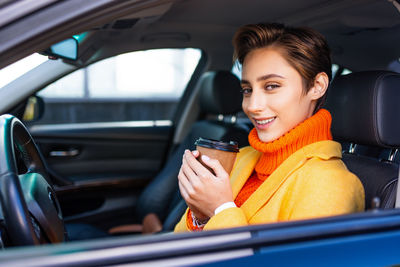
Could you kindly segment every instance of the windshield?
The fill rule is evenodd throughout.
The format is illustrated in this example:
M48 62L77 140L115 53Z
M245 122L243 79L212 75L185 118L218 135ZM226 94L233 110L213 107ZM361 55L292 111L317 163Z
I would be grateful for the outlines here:
M6 85L17 79L32 69L36 67L44 62L48 60L49 59L45 56L35 53L16 62L0 70L0 90Z

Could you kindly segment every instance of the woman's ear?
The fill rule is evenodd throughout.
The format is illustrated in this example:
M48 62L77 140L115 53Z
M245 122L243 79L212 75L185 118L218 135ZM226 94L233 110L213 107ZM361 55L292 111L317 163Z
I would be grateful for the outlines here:
M324 95L328 88L329 84L329 79L326 73L325 72L321 72L317 74L314 80L314 84L312 88L310 89L308 93L312 100L316 100L320 98Z

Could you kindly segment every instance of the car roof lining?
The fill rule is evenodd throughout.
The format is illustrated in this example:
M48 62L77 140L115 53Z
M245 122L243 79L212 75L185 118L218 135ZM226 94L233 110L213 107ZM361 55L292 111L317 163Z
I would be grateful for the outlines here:
M177 0L171 1L140 1L148 4L134 8L134 1L127 1L126 5L130 7L131 12L119 12L120 16L112 15L105 19L96 18L96 22L86 20L81 22L78 31L83 31L92 29L95 34L92 40L91 53L85 55L82 61L77 65L85 65L120 53L152 48L169 47L187 47L200 48L207 52L211 59L210 70L227 69L231 67L232 49L231 40L235 31L240 25L264 21L284 22L291 25L312 27L322 32L327 38L332 49L333 61L348 68L356 71L374 68L384 68L399 55L397 31L400 23L398 10L389 1L373 0L355 0L351 1L341 0L334 1L328 0L323 1L317 0L295 1L288 0L276 1L255 0L244 7L242 0L205 0L201 1L191 0L183 1ZM126 19L139 19L132 27L124 29L116 29L112 27L117 22ZM39 47L38 43L31 45L27 41L25 47ZM379 50L379 57L369 58L375 52ZM382 42L382 38L391 42ZM275 8L268 9L269 4ZM2 50L0 46L0 58Z
M167 47L190 47L203 49L207 52L212 60L210 64L210 70L229 69L232 65L232 52L231 39L236 29L241 25L254 22L269 21L283 22L292 25L298 25L312 27L322 32L327 38L332 50L333 62L353 70L358 71L374 68L386 68L400 53L398 46L394 45L399 37L396 33L400 28L399 11L390 2L371 0L341 1L320 1L312 0L295 2L287 0L275 2L273 9L268 9L268 1L256 1L251 5L247 5L245 9L241 8L243 2L239 0L219 1L206 0L201 2L190 0L188 1L177 1L172 5L163 5L164 14L150 17L144 16L131 28L122 30L111 29L112 22L105 28L97 29L96 34L103 42L101 48L88 59L88 63L122 53L138 50ZM215 10L222 10L229 5L229 12L211 12ZM380 57L370 58L375 52L379 51ZM135 14L126 18L138 18ZM383 43L382 39L391 41ZM208 18L205 23L204 16ZM247 20L251 17L252 21Z

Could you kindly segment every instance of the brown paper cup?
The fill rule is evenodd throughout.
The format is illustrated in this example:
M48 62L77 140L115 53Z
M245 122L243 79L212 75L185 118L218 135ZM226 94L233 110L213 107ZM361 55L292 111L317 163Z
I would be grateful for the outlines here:
M200 154L198 158L199 162L203 164L203 165L213 173L215 172L210 168L202 161L201 156L205 155L212 159L217 159L221 164L227 173L230 174L232 170L236 157L238 150L239 152L237 143L232 141L228 143L207 139L199 138L196 142L196 148Z

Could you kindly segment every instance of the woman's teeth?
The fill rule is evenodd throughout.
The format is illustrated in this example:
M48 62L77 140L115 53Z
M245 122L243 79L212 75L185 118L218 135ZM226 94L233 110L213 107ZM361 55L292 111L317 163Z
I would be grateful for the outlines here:
M257 125L258 124L262 124L260 125L266 124L272 122L275 118L275 117L270 119L264 120L256 120Z

